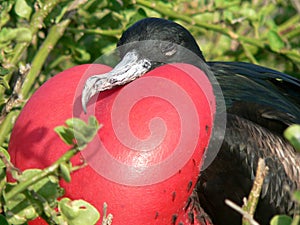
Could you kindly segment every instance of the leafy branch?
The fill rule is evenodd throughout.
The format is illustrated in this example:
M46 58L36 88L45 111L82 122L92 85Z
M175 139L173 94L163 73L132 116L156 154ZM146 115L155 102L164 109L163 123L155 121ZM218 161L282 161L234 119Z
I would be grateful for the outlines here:
M7 64L6 63L5 67L10 69L12 68L16 68L17 63L19 62L23 54L29 45L33 37L42 27L43 22L46 17L60 1L61 0L46 0L44 3L33 15L29 25L28 28L30 30L31 38L26 41L22 41L21 43L17 43L14 50L14 54ZM23 7L27 3L23 3ZM21 16L22 14L22 10L20 10ZM21 2L23 1L19 1L17 2ZM30 16L29 14L28 17Z
M11 95L2 109L0 117L0 147L12 128L15 118L19 114L19 110L14 108L20 105L22 105L29 96L32 91L33 86L36 81L47 58L59 40L63 35L71 21L70 17L65 19L52 26L49 30L49 32L46 38L35 55L33 59L28 72L24 75L19 76L17 81L14 86L13 94ZM32 17L30 24L30 31L31 37L29 40L17 43L13 50L14 54L12 58L8 58L4 64L4 67L9 69L10 73L5 74L4 81L7 83L11 78L12 74L16 68L16 64L27 49L33 37L42 27L43 22L46 17L60 1L56 0L48 0L40 7ZM61 17L87 1L78 0L68 4L65 8L65 10ZM1 91L1 84L0 86L0 93Z
M245 200L244 205L243 207L244 211L248 212L251 216L253 218L259 199L259 198L263 184L264 178L265 178L267 174L269 169L268 168L265 164L264 160L263 159L259 159L257 168L256 177L253 184L252 189L247 200ZM249 219L248 219L244 217L243 220L243 225L250 225Z
M290 21L288 21L280 27L272 29L268 32L268 36L266 39L264 36L260 37L248 37L235 31L229 27L222 24L215 24L203 22L196 18L176 11L180 7L173 7L172 5L161 2L153 2L146 0L135 0L137 4L158 12L165 16L178 20L183 21L188 24L191 24L191 27L198 28L203 28L226 36L233 40L237 41L243 45L246 44L262 49L266 49L271 52L283 55L296 63L300 63L300 54L296 51L284 48L284 40L280 36L280 32L287 31L283 36L287 38L288 37L293 37L300 34L300 26L294 24L299 24L300 20L299 14L290 18ZM227 6L225 2L223 7L227 7L227 9L231 6L235 6L239 4L236 1L235 4L231 3ZM255 20L250 22L254 25ZM251 55L250 58L254 59Z
M63 191L59 184L60 177L69 183L71 179L70 173L79 168L72 166L70 159L84 148L94 137L97 133L100 126L95 117L90 117L87 124L83 121L76 118L68 119L65 126L56 127L55 130L65 143L71 146L69 150L50 166L42 170L38 169L29 169L21 172L10 163L8 153L2 148L0 154L1 155L0 166L1 187L0 188L2 197L1 204L3 211L0 220L5 220L7 224L22 224L41 215L49 224L67 224L71 225L88 224L95 224L100 216L96 209L88 203L82 200L78 200L72 201L66 197L58 201L57 198L62 197ZM7 182L6 173L6 169L12 176L17 181L13 182ZM111 221L113 216L104 214L103 219ZM106 213L107 205L104 205L104 212ZM58 211L55 210L57 207Z

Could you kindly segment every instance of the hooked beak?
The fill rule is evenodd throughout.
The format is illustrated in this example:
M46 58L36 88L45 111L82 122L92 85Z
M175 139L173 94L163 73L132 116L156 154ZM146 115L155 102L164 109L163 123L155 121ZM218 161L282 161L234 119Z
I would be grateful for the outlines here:
M143 75L150 70L151 66L150 60L144 58L140 58L137 52L133 50L127 53L120 62L116 65L114 69L107 73L103 74L95 75L88 78L83 89L82 94L82 106L85 114L87 110L86 107L89 100L96 94L100 92L106 90L114 88L112 87L123 85L129 82L134 80Z

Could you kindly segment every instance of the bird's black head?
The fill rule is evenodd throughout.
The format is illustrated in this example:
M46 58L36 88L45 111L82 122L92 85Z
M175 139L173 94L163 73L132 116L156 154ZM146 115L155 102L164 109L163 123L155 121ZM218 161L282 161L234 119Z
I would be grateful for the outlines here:
M106 74L96 75L89 78L86 83L82 93L82 105L85 112L86 110L86 105L88 101L92 96L101 91L112 88L114 86L123 85L143 75L147 72L161 65L168 63L175 63L177 62L186 63L197 65L200 61L203 66L205 60L200 49L192 35L185 28L178 24L164 19L154 18L148 18L139 21L130 27L125 31L117 44L121 59L122 59L112 71Z
M180 25L174 22L168 20L157 18L147 18L139 21L134 24L125 31L119 41L117 45L118 46L130 45L130 43L145 41L150 40L155 40L161 42L157 49L166 57L171 57L177 53L175 49L176 45L181 46L191 51L204 60L202 53L194 38L187 29ZM151 51L146 51L150 53L156 50L153 46L143 46L148 50L153 50ZM151 42L148 43L151 44Z

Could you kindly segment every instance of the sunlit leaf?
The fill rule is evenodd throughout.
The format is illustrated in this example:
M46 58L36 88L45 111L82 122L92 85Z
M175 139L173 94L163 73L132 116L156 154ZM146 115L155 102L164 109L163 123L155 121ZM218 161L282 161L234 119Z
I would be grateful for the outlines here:
M255 10L253 8L249 7L243 7L241 11L240 12L244 17L254 20L256 20L257 16L257 14Z
M14 8L17 15L28 20L30 19L31 11L32 13L32 8L27 4L26 0L16 0L15 8Z
M17 33L15 29L7 28L3 28L2 30L1 28L0 35L0 43L2 42L6 42L12 40L16 37Z
M55 176L51 175L33 184L30 188L30 190L33 190L44 198L51 204L55 202L56 198L61 196L62 194L62 189L59 185L59 179ZM28 179L32 179L42 171L39 169L28 169L23 172L21 177L19 179L20 183L21 182Z
M30 29L25 27L21 27L23 28L17 28L17 35L15 39L18 42L30 42L32 38L32 34Z
M90 117L88 123L86 123L82 120L78 118L71 118L65 121L67 127L63 126L59 126L55 128L55 130L64 142L69 145L73 145L75 140L80 150L81 149L82 149L93 139L97 132L100 127L99 123L95 117Z
M79 62L83 62L81 63L89 61L91 57L90 53L86 51L86 49L79 47L75 47L73 48L72 48L74 53L75 59Z
M1 1L1 7L2 7L0 11L0 28L4 25L9 21L11 17L10 17L9 13L13 6L13 1Z
M10 88L8 82L4 79L0 78L0 85L4 86L7 90L8 89Z
M12 224L19 225L19 224L23 224L28 220L34 219L38 216L42 209L39 205L34 202L32 202L29 194L26 190L24 192L16 194L13 198L7 201L5 197L7 196L4 192L4 198L5 202L4 209L7 221ZM7 193L13 188L17 185L16 183L14 184L7 184L6 187L6 193Z
M67 182L70 182L71 180L70 170L70 166L66 163L62 163L59 165L61 177Z
M29 28L23 27L19 28L3 28L0 32L0 43L2 42L6 42L14 40L18 42L28 42L31 40L32 36L32 34Z
M292 218L286 215L277 215L273 217L270 222L270 225L291 225L292 221Z
M233 13L230 11L225 11L224 14L224 19L230 22L231 24L233 20Z
M135 12L135 14L131 16L127 26L128 27L135 23L136 22L147 17L147 15L144 9L140 8Z
M2 191L4 190L7 180L6 173L6 166L7 166L4 161L5 160L9 161L10 159L10 157L8 153L4 148L0 147L0 151L2 156L0 160L0 192L2 195ZM0 200L0 206L2 209L3 205L2 207L2 203ZM0 225L1 224L3 223L0 223ZM0 220L1 221L1 218Z
M67 120L66 123L68 126L74 130L74 136L78 145L79 149L83 149L86 145L87 144L93 139L97 132L100 127L99 123L98 122L95 117L90 117L87 125L85 122L78 118L72 118Z
M270 47L272 50L277 52L281 50L285 45L283 41L277 32L273 30L272 30L268 32L268 39Z
M96 208L90 204L82 200L78 200L72 201L71 200L67 198L62 198L64 199L61 199L58 205L60 211L65 219L68 223L68 225L78 225L87 224L91 225L96 224L100 217L100 215Z
M292 125L285 130L284 133L285 138L292 144L297 151L300 151L300 126L299 124L296 124Z
M7 161L10 161L10 155L9 154L4 148L0 147L0 152L1 152L3 156L5 156ZM6 166L2 159L0 159L0 169L7 167Z
M60 137L67 145L71 145L75 144L73 142L74 138L74 134L73 130L64 126L58 126L54 128L55 131Z

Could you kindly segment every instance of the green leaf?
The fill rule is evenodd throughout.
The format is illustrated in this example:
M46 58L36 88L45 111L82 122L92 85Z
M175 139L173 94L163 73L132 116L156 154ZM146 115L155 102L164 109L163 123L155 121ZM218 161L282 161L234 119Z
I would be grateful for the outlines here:
M74 134L73 130L70 129L64 126L58 126L54 128L55 131L60 137L67 145L72 145L74 144L73 139L74 141Z
M3 225L9 225L9 224L4 216L5 215L0 214L0 224Z
M79 47L72 46L74 47L72 48L73 54L76 60L81 63L89 61L91 57L90 53L86 51L86 49Z
M28 20L30 19L30 16L32 12L32 8L29 6L25 0L16 0L15 8L14 9L17 15Z
M61 176L66 182L70 182L71 180L70 170L70 166L66 163L62 163L59 165L60 169Z
M75 140L80 150L84 148L94 137L97 133L97 132L100 127L99 123L95 117L90 117L88 122L87 124L82 120L78 118L71 118L65 121L67 127L63 126L59 126L55 128L55 130L64 142L69 145L74 145Z
M24 191L24 192L16 194L11 200L7 201L5 199L5 193L3 194L5 202L4 209L7 221L11 224L20 225L18 224L23 224L28 220L30 220L36 218L41 212L41 207L37 204L29 200L31 199L27 191ZM12 184L10 183L6 185L6 193L7 193L14 187L20 184Z
M0 43L6 42L11 40L15 39L17 34L16 29L8 28L4 27L6 28L1 29L0 34Z
M31 189L38 193L40 195L44 198L50 203L53 202L53 204L58 196L59 198L62 194L62 189L59 185L59 179L55 176L51 175L35 183L31 186ZM39 169L30 169L24 171L20 180L25 179L31 179L36 175L42 171Z
M127 27L131 26L132 25L136 22L147 17L147 15L144 9L140 8L130 17L129 23L128 21Z
M6 185L7 180L6 173L6 166L3 160L1 158L0 160L0 193L2 196L2 193ZM3 158L4 156L8 162L10 159L10 157L8 153L4 148L0 147L0 151ZM0 208L4 207L2 205L2 201L0 201ZM0 223L1 225L2 223L0 221ZM1 221L1 218L0 220Z
M9 73L9 70L2 67L0 67L0 76L3 76Z
M100 215L96 208L94 207L90 204L82 200L78 200L72 201L68 198L64 198L59 202L58 206L59 210L64 218L68 223L68 225L76 225L89 224L91 225L96 224L100 217Z
M286 139L290 142L297 151L300 151L300 126L299 124L295 124L290 126L284 131L284 135Z
M268 39L270 47L273 51L278 52L282 49L285 45L283 41L279 35L275 30L272 30L268 32Z
M32 34L30 29L25 27L21 27L23 28L19 28L15 29L17 30L17 35L15 39L18 42L30 42L32 39Z
M43 171L39 169L30 169L24 171L20 177L18 183L8 183L5 188L5 192L3 193L3 197L5 202L4 206L5 214L9 223L14 224L23 224L27 221L35 218L43 212L47 212L51 211L51 207L55 207L57 202L58 197L62 196L63 192L61 187L59 185L59 181L57 177L52 175L42 179L36 182L22 192L18 193L8 200L6 197L12 189L22 186L26 181L31 180L35 180Z
M256 20L257 18L257 13L253 8L249 7L244 7L240 10L240 14L243 16L252 20Z
M17 183L11 183L7 184L3 197L5 201L4 209L9 223L14 224L24 224L26 221L34 219L42 214L52 218L53 220L57 220L56 212L54 208L58 207L57 206L57 198L63 196L63 189L59 185L59 180L57 176L51 175L48 176L39 180L40 177L43 176L45 171L38 169L30 169L24 171L20 177ZM24 183L30 181L34 181L34 183L22 192L18 192L13 196L8 199L7 197L12 189L16 190L16 188L20 189Z
M4 86L7 90L8 89L10 88L8 82L4 79L0 78L0 85Z
M296 191L295 191L294 195L293 193L293 197L300 205L300 190Z
M1 1L0 19L0 30L10 19L10 15L9 13L12 8L14 3L12 2L14 1Z
M7 149L5 149L0 146L0 151L3 156L5 156L7 161L10 161L10 156L8 152L5 150ZM6 166L2 159L0 159L0 169L7 167Z
M82 149L93 139L97 132L100 127L99 123L95 117L90 117L88 122L87 124L82 120L78 118L71 118L65 121L67 127L61 126L56 127L55 130L64 142L69 145L73 145L75 140L80 150L81 149Z
M270 225L290 225L292 222L292 218L286 215L277 215L273 217L270 222Z
M90 117L88 123L86 124L85 122L78 118L72 118L67 120L66 123L71 129L72 127L74 131L74 135L79 148L79 149L83 149L94 137L97 133L97 132L100 127L100 126L96 118L94 117Z
M80 132L74 131L75 137L78 147L80 150L84 148L85 148L85 147L88 142L88 141L84 135Z
M225 11L224 14L224 19L230 22L231 24L234 18L233 15L234 14L230 11Z
M2 43L14 40L18 42L30 42L32 38L32 34L30 29L25 27L20 27L22 28L3 28L0 32L0 43Z
M0 66L0 85L4 86L6 89L10 89L8 81L6 80L4 76L8 74L9 72L9 70L4 68ZM1 30L0 33L1 35Z

